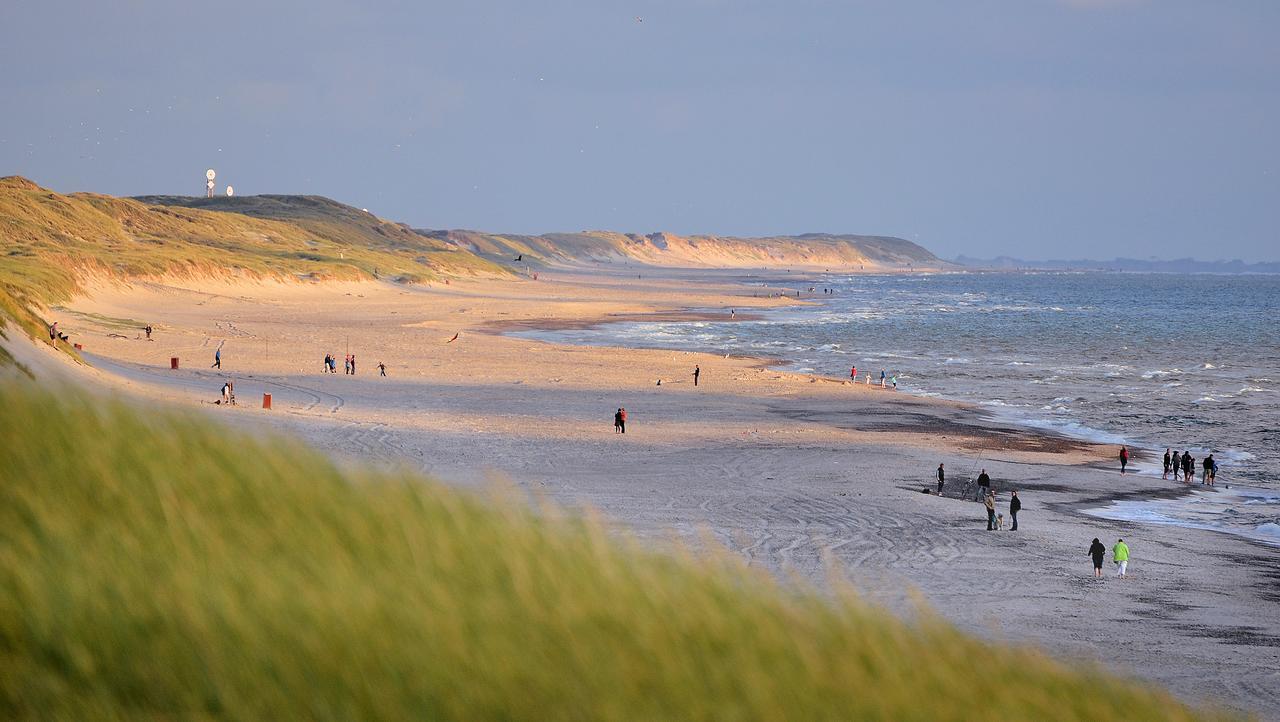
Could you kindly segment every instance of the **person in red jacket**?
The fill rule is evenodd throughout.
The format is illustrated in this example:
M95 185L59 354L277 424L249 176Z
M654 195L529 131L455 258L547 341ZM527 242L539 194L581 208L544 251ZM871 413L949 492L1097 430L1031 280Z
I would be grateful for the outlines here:
M1129 458L1129 453L1126 447L1122 445L1119 456L1122 474L1126 473L1126 469Z

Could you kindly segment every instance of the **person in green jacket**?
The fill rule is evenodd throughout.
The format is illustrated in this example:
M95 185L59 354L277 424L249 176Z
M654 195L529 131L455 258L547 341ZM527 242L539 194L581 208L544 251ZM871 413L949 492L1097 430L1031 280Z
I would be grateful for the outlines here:
M1122 578L1126 576L1127 572L1127 565L1129 558L1130 551L1128 546L1123 539L1118 539L1112 550L1113 560L1117 566L1117 576Z

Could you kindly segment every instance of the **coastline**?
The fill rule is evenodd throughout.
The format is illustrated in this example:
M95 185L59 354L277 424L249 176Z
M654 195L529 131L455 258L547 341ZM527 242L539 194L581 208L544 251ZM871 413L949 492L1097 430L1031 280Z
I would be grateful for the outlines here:
M1123 445L1130 449L1132 473L1150 473L1142 467L1151 464L1158 466L1161 449L1147 446L1122 435L1093 428L1078 420L1059 420L1013 412L968 399L954 398L938 392L916 393L908 389L895 391L917 398L956 404L980 416L994 428L984 430L984 438L972 447L993 450L1001 447L992 436L1011 435L1038 439L1041 450L1081 451L1087 448L1099 453ZM728 320L722 313L704 309L687 309L682 313L635 314L578 320L568 324L531 322L502 329L520 337L552 343L592 347L616 347L670 351L669 347L643 339L630 339L607 331L611 325L630 323L636 324L759 321L785 309L775 308ZM1096 504L1082 504L1077 513L1098 518L1179 525L1229 534L1271 546L1280 546L1280 528L1261 532L1250 529L1186 518L1186 511L1164 507L1164 513L1153 512L1171 497L1160 489L1148 496L1134 499L1125 494L1109 500L1099 499ZM731 356L756 359L768 369L809 375L822 382L850 385L848 380L810 369L793 369L799 362L785 358L735 349L728 352ZM1231 489L1230 484L1211 487L1194 484L1170 489L1173 498L1183 500L1196 498L1195 492L1214 494L1220 489ZM1264 498L1269 503L1280 503L1280 492L1246 484L1235 484L1237 490L1247 495ZM562 334L566 331L599 331L595 338ZM805 299L812 305L827 305L827 297ZM692 350L702 353L718 353L716 349L703 345ZM1024 438L1016 447L1026 449L1037 446ZM939 427L933 431L940 433L947 427ZM870 390L881 390L873 384Z
M535 342L501 332L511 323L573 323L662 312L677 320L686 309L734 308L742 315L792 302L739 296L743 287L717 276L705 284L690 284L696 273L641 279L573 270L542 281L462 282L413 290L386 284L104 290L71 303L63 325L112 371L67 370L82 383L194 406L231 424L289 431L337 457L375 464L407 464L455 485L482 487L501 477L521 491L568 506L593 508L625 532L653 544L714 542L771 573L823 586L833 564L871 599L892 609L909 610L920 596L949 621L987 637L1037 644L1066 657L1090 659L1161 682L1188 699L1221 697L1230 705L1262 711L1280 708L1280 614L1258 577L1258 560L1276 560L1276 550L1210 532L1087 517L1077 511L1087 499L1157 490L1160 480L1106 469L1110 454L1088 444L1046 448L1042 432L1019 429L1002 434L1000 421L965 403L897 394L760 365L762 360L667 350L572 346ZM962 502L954 485L944 498L920 493L943 460L955 485L985 465L1004 505L1011 488L1024 492L1023 528L1015 534L984 531L980 504ZM1132 539L1136 558L1130 580L1092 582L1083 552L1091 536ZM361 360L361 376L320 375L319 360L327 351L341 356L348 342ZM156 324L156 341L127 337L102 319L142 320ZM223 377L234 375L243 405L228 409L208 405ZM610 433L608 417L621 404L634 416L625 438ZM273 412L253 407L263 390L276 395ZM224 370L206 368L217 345L223 345ZM696 363L705 371L697 390L687 374ZM373 377L379 359L388 362L388 379ZM182 356L182 368L169 371L168 357ZM66 364L50 357L36 367Z

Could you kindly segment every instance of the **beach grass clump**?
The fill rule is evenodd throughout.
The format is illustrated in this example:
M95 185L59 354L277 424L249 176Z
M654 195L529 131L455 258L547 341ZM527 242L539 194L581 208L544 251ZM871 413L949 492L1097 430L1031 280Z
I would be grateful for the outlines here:
M1204 717L1156 688L1086 667L1062 665L1031 649L979 642L924 612L905 622L842 591L828 595L781 585L719 553L651 552L589 519L518 501L467 494L407 473L342 470L318 453L288 438L236 432L207 417L41 390L16 380L0 386L0 717L72 719L821 719L954 720L963 719L1174 720Z

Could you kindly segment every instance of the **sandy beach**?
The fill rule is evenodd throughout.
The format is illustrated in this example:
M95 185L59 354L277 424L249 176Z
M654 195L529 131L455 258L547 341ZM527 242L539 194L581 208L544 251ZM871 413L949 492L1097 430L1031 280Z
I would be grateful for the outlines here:
M44 379L68 379L153 400L185 404L233 426L287 430L342 459L413 467L450 484L479 488L495 479L571 507L593 507L622 530L658 544L673 535L695 544L706 535L756 565L822 586L832 572L849 577L866 596L907 616L919 599L966 630L1013 644L1034 643L1061 657L1092 660L1161 683L1189 701L1209 700L1280 720L1280 549L1209 531L1101 520L1081 513L1115 498L1177 493L1181 485L1148 475L1118 474L1114 449L998 423L970 406L784 371L764 359L654 350L563 346L504 335L506 330L579 326L634 318L684 319L738 317L814 298L775 298L744 272L631 269L547 270L537 280L471 280L412 287L377 282L304 284L160 280L129 285L103 284L53 314L73 340L82 343L92 368L75 367L41 345L9 344ZM986 532L983 505L958 498L979 467L991 473L1002 512L1015 488L1024 503L1018 532ZM1109 547L1122 536L1133 550L1129 578L1094 580L1086 551L1095 536ZM324 354L356 355L357 375L323 374ZM225 379L234 380L239 403L234 408L211 405ZM939 462L949 470L946 496L927 495ZM620 406L628 411L627 434L614 434L611 417ZM260 409L263 392L272 394L273 410ZM691 374L696 364L703 373L695 389ZM209 368L221 348L222 369ZM774 283L771 290L806 288Z

